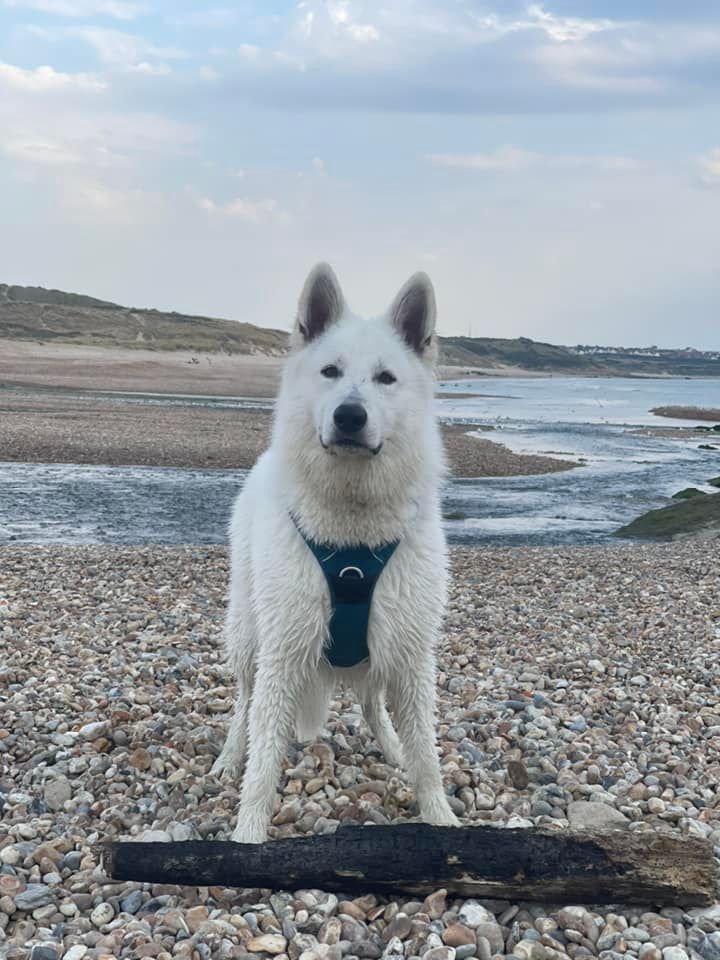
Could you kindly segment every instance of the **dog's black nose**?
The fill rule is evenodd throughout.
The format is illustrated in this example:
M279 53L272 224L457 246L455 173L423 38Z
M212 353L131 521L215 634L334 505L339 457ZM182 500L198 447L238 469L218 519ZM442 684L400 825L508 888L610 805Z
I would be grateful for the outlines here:
M364 427L367 421L367 413L364 407L359 404L353 403L343 403L334 410L334 422L339 431L347 435L357 434Z

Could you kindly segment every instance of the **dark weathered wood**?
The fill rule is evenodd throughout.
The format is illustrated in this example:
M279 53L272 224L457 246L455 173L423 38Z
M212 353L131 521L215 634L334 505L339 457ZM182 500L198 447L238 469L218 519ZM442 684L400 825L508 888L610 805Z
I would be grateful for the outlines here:
M718 877L711 847L700 840L678 838L664 834L635 834L621 830L590 834L485 827L447 828L414 823L400 826L340 828L334 835L276 841L258 845L198 841L165 843L115 842L104 847L104 869L113 879L198 886L254 887L278 889L318 888L349 893L366 891L426 894L441 887L459 895L579 903L626 902L689 906L708 904L714 899Z

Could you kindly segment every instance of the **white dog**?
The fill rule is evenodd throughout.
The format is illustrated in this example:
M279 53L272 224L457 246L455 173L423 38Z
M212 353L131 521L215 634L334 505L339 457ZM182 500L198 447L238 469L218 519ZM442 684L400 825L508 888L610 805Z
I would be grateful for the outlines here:
M437 350L434 333L436 309L432 285L424 273L413 276L398 294L386 317L361 321L349 312L332 269L318 264L305 283L278 398L271 446L256 464L236 502L231 525L231 588L225 635L228 655L238 681L237 703L224 748L212 771L238 777L248 756L234 841L258 844L266 839L282 762L294 727L298 741L312 739L325 723L330 695L340 681L357 692L367 721L389 764L407 766L423 818L434 824L457 825L441 783L435 736L435 652L446 600L447 554L440 518L439 487L444 471L444 455L433 409L433 368ZM395 716L399 738L387 713L387 703Z

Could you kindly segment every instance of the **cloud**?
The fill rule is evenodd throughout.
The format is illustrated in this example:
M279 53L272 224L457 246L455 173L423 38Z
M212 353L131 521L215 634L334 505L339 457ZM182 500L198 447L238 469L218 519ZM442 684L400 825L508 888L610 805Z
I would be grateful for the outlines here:
M272 198L254 199L238 197L219 204L207 197L194 195L195 202L200 209L211 215L216 215L238 219L255 224L271 222L288 222L288 214L279 209L278 201Z
M58 186L58 199L59 205L71 219L83 222L96 222L103 225L135 225L149 222L155 220L162 207L162 199L159 195L135 187L109 184L102 181L79 176L75 177L64 177Z
M95 16L106 16L118 20L132 20L142 15L146 10L145 6L124 0L3 0L5 7L27 9L58 16L77 18L83 18Z
M153 64L146 61L141 61L130 65L126 69L130 72L152 77L167 76L173 72L169 65L163 62Z
M2 148L8 156L30 166L48 166L52 167L81 165L86 160L81 154L74 152L68 144L47 137L21 138L10 138L4 141Z
M224 80L230 94L282 109L345 109L435 113L522 113L674 106L720 99L720 29L716 23L630 18L625 14L603 17L561 15L536 2L520 9L513 2L479 13L476 4L449 4L436 0L397 0L391 4L356 0L302 0L288 14L276 17L273 31L261 41L248 37L239 49L239 59Z
M159 115L121 108L107 82L94 75L64 73L48 65L29 70L13 64L0 63L0 156L4 181L29 185L33 197L44 198L43 221L58 215L65 218L111 223L136 223L158 211L157 194L142 183L152 172L154 163L165 168L169 157L187 150L195 134L190 128Z
M92 47L101 61L111 67L155 75L163 75L171 71L162 61L183 59L187 56L186 52L175 47L158 46L143 37L113 29L91 26L72 28L69 33L80 38ZM150 65L153 60L160 60L160 64Z
M486 171L501 171L524 170L531 166L538 161L541 155L508 146L500 148L493 153L477 154L430 154L426 158L432 165L438 167L459 168Z
M102 90L107 86L106 82L92 74L79 73L75 74L59 72L52 67L47 65L38 67L34 69L27 69L7 63L0 62L0 88L4 87L11 90L23 93L38 94L50 94L60 91L73 90L87 92L94 92Z
M352 39L361 43L365 43L380 39L380 33L377 27L370 23L363 23L355 21L349 0L326 0L327 16L334 27L346 32ZM306 21L307 27L312 30L313 20Z
M715 148L697 159L697 166L701 183L707 186L720 187L720 148Z
M242 19L242 10L230 7L216 7L212 8L194 10L179 14L173 14L167 18L168 22L174 26L182 28L186 27L193 28L208 29L225 28L236 24Z
M554 155L537 153L510 146L503 146L492 152L476 154L430 154L425 157L433 166L438 167L474 170L485 172L514 172L537 168L565 170L584 169L613 172L636 172L643 169L643 164L632 158L623 156L601 155L576 156L572 155Z
M257 59L262 55L262 51L260 47L254 44L246 43L242 43L238 48L238 56L245 60L252 61Z

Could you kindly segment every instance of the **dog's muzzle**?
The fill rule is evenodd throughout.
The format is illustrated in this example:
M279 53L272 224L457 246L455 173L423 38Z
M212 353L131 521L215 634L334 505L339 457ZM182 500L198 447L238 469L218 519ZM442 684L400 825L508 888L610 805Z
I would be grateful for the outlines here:
M333 435L329 443L325 443L321 436L321 443L326 450L333 448L341 448L349 450L366 451L375 455L381 451L382 443L373 448L368 443L365 435L367 423L367 410L359 403L346 402L339 405L333 413Z

